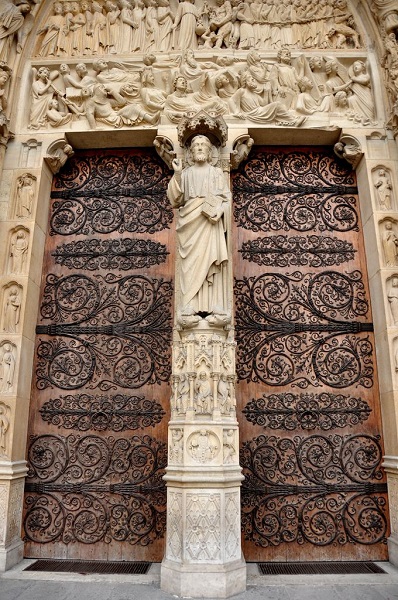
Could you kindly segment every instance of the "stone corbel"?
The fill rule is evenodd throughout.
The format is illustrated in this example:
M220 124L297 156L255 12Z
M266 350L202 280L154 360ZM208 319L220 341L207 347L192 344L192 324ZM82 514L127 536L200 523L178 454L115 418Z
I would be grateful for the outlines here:
M247 134L240 136L234 141L233 148L231 155L231 168L234 170L238 169L239 165L245 160L247 159L252 147L254 144L254 140Z
M172 169L172 162L177 156L174 150L174 146L172 141L168 138L164 136L158 135L155 139L153 143L157 153L159 156L165 163L169 169Z
M334 146L334 152L338 158L343 159L351 165L353 169L356 169L363 155L363 152L359 141L353 136L347 134L343 134L340 138L338 142Z
M67 161L71 157L74 155L74 151L72 147L65 138L54 141L48 148L46 156L44 158L45 162L49 167L53 174L57 174L62 167Z

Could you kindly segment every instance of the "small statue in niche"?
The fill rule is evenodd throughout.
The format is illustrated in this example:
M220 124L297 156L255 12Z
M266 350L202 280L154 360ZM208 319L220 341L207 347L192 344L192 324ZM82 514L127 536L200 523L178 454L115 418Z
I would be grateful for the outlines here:
M397 266L398 244L398 238L393 230L392 224L389 220L385 224L385 228L382 237L382 243L384 252L385 262L386 266Z
M25 270L25 266L27 258L29 243L25 231L20 230L12 237L11 241L10 256L11 260L10 269L12 273L19 274L23 273Z
M205 371L201 371L199 374L199 378L195 386L195 410L196 414L210 414L212 407L212 391L210 382L208 377Z
M209 431L203 429L198 432L192 436L191 441L189 445L189 449L193 458L198 461L202 463L208 462L216 455L218 451L218 447L215 441L215 436Z
M13 384L14 380L15 366L15 358L12 346L8 343L3 345L3 353L2 358L0 364L0 392L7 393L12 392Z
M7 413L9 413L9 407L1 402L0 405L0 456L6 456L6 434L9 428L10 422Z
M3 331L10 333L16 333L17 331L20 319L21 301L18 289L16 287L12 287L5 296L4 304L3 325Z
M25 173L17 178L16 206L15 213L18 218L27 218L31 217L32 213L33 202L35 195L35 185L36 177L28 173Z
M181 311L183 315L185 307L191 307L195 313L205 317L210 315L225 314L227 309L225 282L225 271L228 260L228 254L226 238L226 223L224 219L230 209L230 201L231 195L221 169L211 165L213 148L209 139L202 135L196 135L189 146L193 164L183 169L181 160L175 159L171 162L175 173L169 184L167 194L172 205L179 210L177 232L179 240L180 268Z
M393 321L394 325L398 325L398 277L393 277L392 279L390 292L389 290L388 295L388 299L390 306Z
M232 408L232 401L230 391L230 387L226 375L221 375L221 376L218 382L217 393L218 401L220 409L221 414L229 414Z
M190 391L190 385L188 377L184 374L179 374L179 380L177 390L176 405L177 413L180 415L185 414L188 406Z
M381 169L378 170L374 185L376 189L376 191L379 207L382 210L390 210L392 207L392 187L391 180L385 169Z

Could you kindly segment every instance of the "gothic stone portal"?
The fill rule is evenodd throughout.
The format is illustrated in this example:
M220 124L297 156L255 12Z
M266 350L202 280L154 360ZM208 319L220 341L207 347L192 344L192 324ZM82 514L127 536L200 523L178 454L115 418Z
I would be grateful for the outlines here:
M163 557L166 516L166 489L162 478L167 460L167 430L170 391L172 312L174 256L170 240L174 240L173 213L166 196L169 173L154 151L102 151L75 155L54 179L52 193L38 321L28 449L29 472L26 485L24 527L27 557L38 557L160 561Z
M374 342L355 175L346 164L337 159L331 150L257 148L233 179L235 260L235 292L238 378L237 397L241 434L241 463L245 477L242 492L242 524L245 560L386 560L387 525L386 483L381 469L382 449L377 375L374 362Z

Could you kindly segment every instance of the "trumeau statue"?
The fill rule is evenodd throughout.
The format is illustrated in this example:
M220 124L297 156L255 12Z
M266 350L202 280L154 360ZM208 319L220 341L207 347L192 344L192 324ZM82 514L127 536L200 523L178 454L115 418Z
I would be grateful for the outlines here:
M167 195L170 201L179 212L177 230L179 243L180 305L182 316L186 311L189 315L198 314L212 322L227 312L227 305L225 283L228 258L226 235L227 216L230 209L230 194L222 170L211 165L213 148L209 139L202 135L196 135L189 146L193 164L183 169L181 160L175 158L172 163L174 174L169 184Z

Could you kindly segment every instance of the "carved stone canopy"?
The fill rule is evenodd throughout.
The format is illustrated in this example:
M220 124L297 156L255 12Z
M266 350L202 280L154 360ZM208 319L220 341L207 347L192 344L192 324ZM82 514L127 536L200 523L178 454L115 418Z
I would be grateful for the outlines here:
M227 130L227 126L223 118L212 112L207 112L203 110L196 113L188 113L180 122L177 127L178 137L181 147L183 147L196 135L201 134L206 135L215 146L225 146L228 134Z

